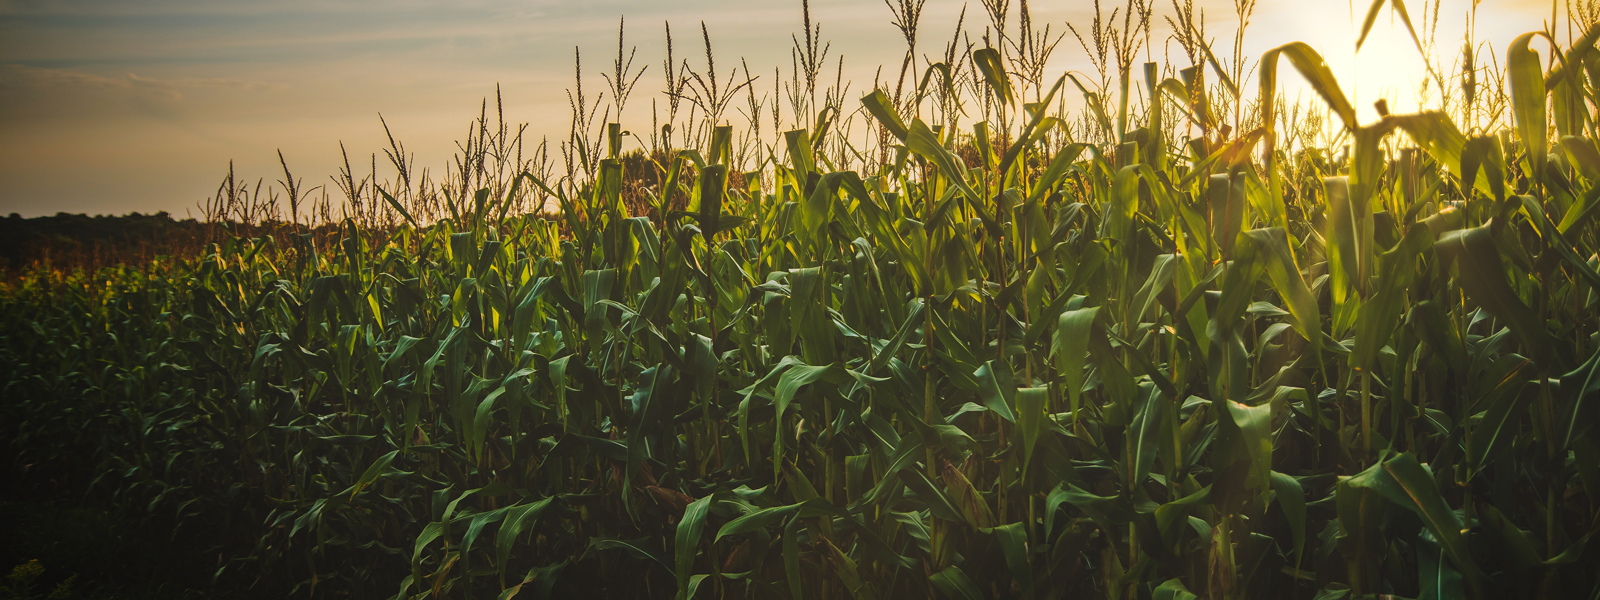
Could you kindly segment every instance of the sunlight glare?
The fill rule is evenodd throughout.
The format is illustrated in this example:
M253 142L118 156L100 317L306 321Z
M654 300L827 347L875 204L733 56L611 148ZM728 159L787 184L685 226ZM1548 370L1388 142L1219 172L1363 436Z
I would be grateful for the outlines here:
M1436 85L1431 82L1427 67L1404 24L1398 20L1380 16L1358 54L1353 57L1347 52L1333 52L1327 59L1340 81L1344 83L1362 123L1369 123L1379 118L1374 104L1379 98L1386 99L1390 114L1402 114L1437 108L1440 96ZM1353 49L1356 31L1352 31L1347 47ZM1427 91L1422 95L1424 82L1429 82Z

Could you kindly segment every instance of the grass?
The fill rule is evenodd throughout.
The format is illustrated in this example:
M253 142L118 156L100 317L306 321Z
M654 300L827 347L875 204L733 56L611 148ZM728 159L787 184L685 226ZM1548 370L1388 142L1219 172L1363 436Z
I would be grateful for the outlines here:
M1594 131L1599 28L1588 18L1550 61L1530 49L1534 33L1509 43L1503 68L1480 61L1432 71L1464 94L1432 111L1362 123L1314 49L1290 43L1253 60L1210 47L1189 4L1173 6L1188 64L1136 66L1157 7L1134 0L1072 32L1101 71L1044 80L1040 66L1061 39L995 0L928 60L909 49L896 81L877 81L863 97L826 77L828 48L807 10L788 79L763 93L749 68L718 71L704 27L705 60L664 62L667 86L647 140L609 122L638 78L620 35L608 96L586 97L577 71L570 136L524 153L523 131L484 107L450 172L434 178L391 139L388 179L346 168L335 180L344 202L313 201L308 231L301 185L289 172L267 196L227 183L205 210L209 221L236 217L267 228L253 237L219 236L195 257L136 267L24 274L0 295L0 419L16 465L54 474L114 518L126 544L158 534L202 555L217 585L266 597L946 598L1587 597L1600 593L1593 551L1600 452L1590 437L1600 390L1599 155ZM1276 78L1305 78L1322 104L1284 106ZM915 44L921 3L890 5L903 37ZM744 95L744 128L719 120ZM1238 3L1238 41L1254 4ZM1082 96L1085 110L1065 111L1066 94Z

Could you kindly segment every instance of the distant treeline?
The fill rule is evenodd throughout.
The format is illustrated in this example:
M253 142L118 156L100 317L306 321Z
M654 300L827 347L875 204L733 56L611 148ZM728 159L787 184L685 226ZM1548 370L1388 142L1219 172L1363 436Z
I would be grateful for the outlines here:
M151 260L158 256L190 253L197 245L195 240L203 238L207 225L194 219L175 220L165 211L152 214L133 213L118 216L59 213L53 216L24 218L14 212L0 222L0 268L11 273L37 266L59 269L90 268Z
M291 232L293 227L286 224L242 224L225 221L205 221L192 218L175 219L166 211L151 214L133 212L122 216L60 213L52 216L24 218L15 212L0 220L0 271L10 277L28 269L39 268L66 271L122 265L141 265L164 256L187 257L195 254L208 243L230 234L253 237L269 232L278 235Z

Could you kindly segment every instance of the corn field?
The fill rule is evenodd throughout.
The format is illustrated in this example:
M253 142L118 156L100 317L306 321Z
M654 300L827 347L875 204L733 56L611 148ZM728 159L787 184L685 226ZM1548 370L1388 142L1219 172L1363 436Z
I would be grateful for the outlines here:
M1101 71L1045 78L1042 65L1059 40L1001 2L985 2L984 38L957 37L932 59L913 57L864 95L827 82L827 51L808 15L791 79L769 86L748 72L719 80L705 30L706 71L667 59L667 123L652 123L648 143L611 122L637 78L619 48L609 113L577 89L571 136L525 160L520 131L482 119L455 172L433 184L411 174L397 143L392 181L341 174L347 212L317 235L293 221L257 238L221 236L195 257L73 273L36 269L12 280L0 295L0 415L14 461L83 481L87 494L215 555L218 586L293 597L875 599L1600 598L1600 549L1585 550L1600 525L1600 446L1589 436L1600 417L1600 131L1600 26L1558 45L1554 31L1521 35L1497 55L1435 67L1442 108L1363 123L1318 52L1299 42L1230 64L1174 3L1187 65L1134 64L1154 18L1149 2L1135 0L1074 36ZM906 0L889 6L910 41L922 4ZM1290 78L1308 83L1315 104L1287 103L1278 90ZM747 95L748 128L725 124Z

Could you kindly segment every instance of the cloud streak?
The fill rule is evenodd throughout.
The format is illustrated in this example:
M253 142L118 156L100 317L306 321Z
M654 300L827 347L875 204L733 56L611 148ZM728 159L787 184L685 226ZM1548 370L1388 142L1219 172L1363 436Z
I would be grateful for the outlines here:
M62 69L39 68L18 64L0 65L0 90L24 93L47 93L54 89L78 87L131 91L165 98L175 101L183 99L183 89L226 88L250 91L280 90L287 88L287 84L236 79L205 77L186 77L167 79L143 76L131 72L122 77L110 77L91 73Z

